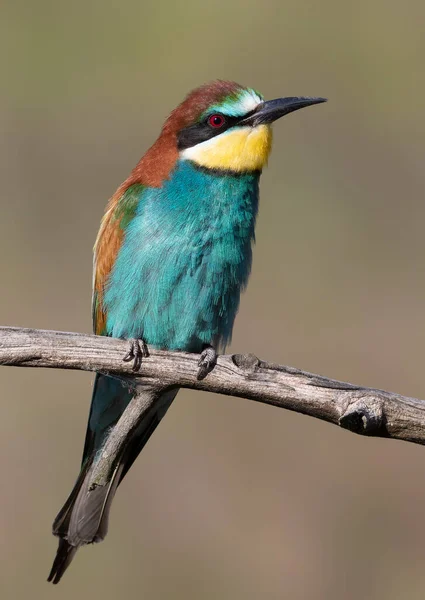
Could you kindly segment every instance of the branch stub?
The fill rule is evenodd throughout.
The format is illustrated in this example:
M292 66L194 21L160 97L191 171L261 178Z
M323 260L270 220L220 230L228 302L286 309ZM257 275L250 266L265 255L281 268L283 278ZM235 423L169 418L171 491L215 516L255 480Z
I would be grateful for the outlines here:
M367 398L369 399L360 398L350 404L339 418L339 425L343 428L362 435L369 435L373 434L382 427L384 421L383 406L383 401L380 397Z

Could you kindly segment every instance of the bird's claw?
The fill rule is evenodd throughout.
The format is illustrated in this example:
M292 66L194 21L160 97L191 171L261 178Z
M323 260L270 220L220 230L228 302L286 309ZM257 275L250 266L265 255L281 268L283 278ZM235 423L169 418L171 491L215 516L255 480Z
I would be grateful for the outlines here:
M215 350L212 346L206 346L202 352L199 359L198 364L199 368L197 376L197 379L200 380L204 379L214 368L217 362L217 354Z
M143 339L133 339L129 341L129 350L125 356L123 357L123 361L128 362L133 361L132 371L139 371L142 363L142 359L149 356L149 352L146 343Z

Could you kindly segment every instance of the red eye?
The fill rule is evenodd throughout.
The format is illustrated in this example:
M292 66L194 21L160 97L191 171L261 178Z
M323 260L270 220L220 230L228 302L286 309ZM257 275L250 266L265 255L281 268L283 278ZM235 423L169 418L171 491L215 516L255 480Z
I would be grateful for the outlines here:
M223 126L225 122L225 119L222 115L218 114L213 114L215 115L211 115L208 119L208 123L211 127L215 128L219 128Z

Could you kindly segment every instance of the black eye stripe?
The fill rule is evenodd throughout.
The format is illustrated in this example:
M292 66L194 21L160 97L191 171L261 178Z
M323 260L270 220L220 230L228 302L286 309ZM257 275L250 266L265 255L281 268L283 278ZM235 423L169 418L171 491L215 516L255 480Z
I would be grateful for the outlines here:
M208 140L222 133L232 127L237 126L239 122L243 121L246 117L251 115L255 111L251 111L247 114L239 117L230 116L217 112L211 112L201 121L183 129L178 134L178 150L183 150ZM220 127L212 127L209 122L210 117L215 115L222 116L225 120L224 124Z

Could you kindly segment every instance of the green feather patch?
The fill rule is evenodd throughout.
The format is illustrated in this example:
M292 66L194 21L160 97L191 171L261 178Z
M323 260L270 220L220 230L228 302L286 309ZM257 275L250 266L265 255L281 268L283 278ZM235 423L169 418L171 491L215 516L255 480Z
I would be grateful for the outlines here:
M124 193L118 203L114 217L119 223L120 229L125 230L134 217L136 212L138 203L145 186L138 183L130 186Z

